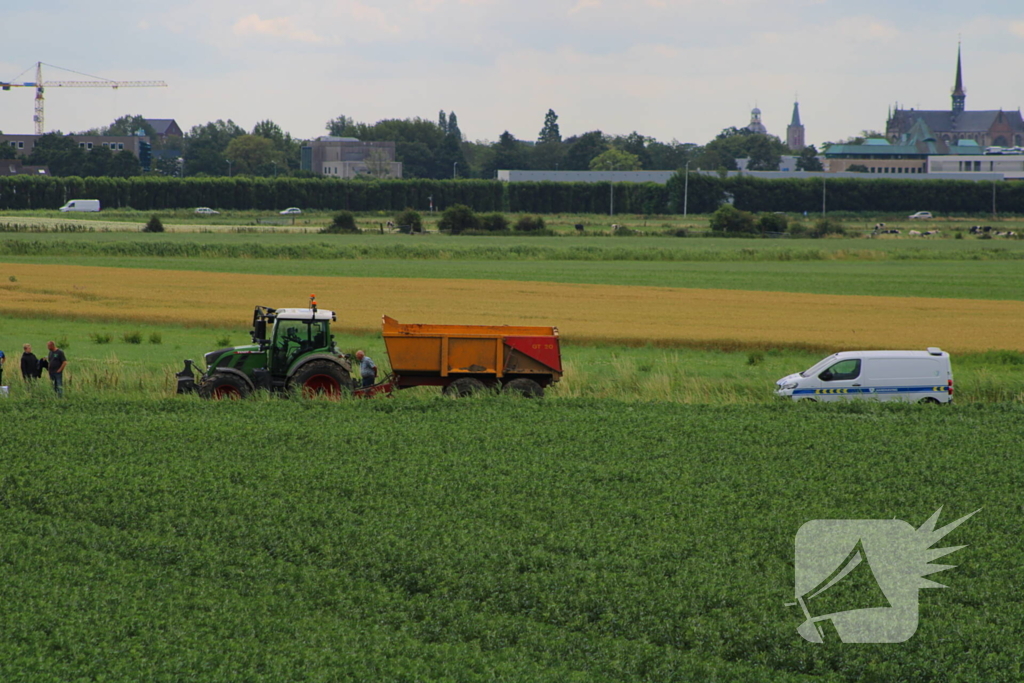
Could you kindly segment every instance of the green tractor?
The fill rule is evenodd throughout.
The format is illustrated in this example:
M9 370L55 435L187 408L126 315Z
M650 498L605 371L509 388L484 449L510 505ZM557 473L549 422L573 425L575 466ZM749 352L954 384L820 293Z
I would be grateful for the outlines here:
M347 357L339 352L330 331L330 323L337 318L332 311L318 310L314 298L308 308L271 308L257 305L254 312L251 344L220 349L205 354L206 371L197 381L192 370L193 360L186 360L184 372L177 373L178 393L198 392L205 399L244 398L257 389L264 389L273 392L288 392L299 390L311 395L338 396L352 391L351 364Z

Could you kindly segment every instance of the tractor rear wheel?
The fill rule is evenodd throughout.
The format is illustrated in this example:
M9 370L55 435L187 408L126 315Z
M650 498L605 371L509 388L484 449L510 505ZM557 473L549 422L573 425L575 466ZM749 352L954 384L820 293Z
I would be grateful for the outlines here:
M456 398L469 396L486 390L486 386L481 380L470 377L466 377L455 380L443 389L443 395Z
M540 398L544 396L544 391L540 384L532 379L524 378L518 378L510 381L502 387L502 393L517 393L527 398Z
M305 396L310 397L321 395L337 399L342 393L352 393L352 380L344 370L336 363L324 360L314 360L300 367L290 379L288 383L289 388L300 388Z
M202 398L219 400L230 399L241 399L247 397L250 392L249 386L241 377L225 372L214 372L199 385L199 393Z

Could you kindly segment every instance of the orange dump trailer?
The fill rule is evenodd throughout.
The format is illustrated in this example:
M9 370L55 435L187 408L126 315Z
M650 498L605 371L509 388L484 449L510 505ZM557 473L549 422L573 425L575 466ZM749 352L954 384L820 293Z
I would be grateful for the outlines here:
M562 372L558 331L556 327L403 324L385 315L383 321L383 336L394 376L391 380L398 389L416 386L443 386L446 394L463 396L490 387L531 396L543 396L543 389L561 378Z

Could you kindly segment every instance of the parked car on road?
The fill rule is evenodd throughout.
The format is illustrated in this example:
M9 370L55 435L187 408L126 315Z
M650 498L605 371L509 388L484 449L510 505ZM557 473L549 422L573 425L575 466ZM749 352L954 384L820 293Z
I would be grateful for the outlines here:
M297 207L289 207L284 210L280 211L280 215L297 215L302 213L301 209Z
M932 213L927 211L919 211L907 217L910 219L932 219L933 217Z
M218 215L220 212L207 207L200 207L195 210L195 214L202 215Z
M95 199L79 199L70 201L58 209L62 212L97 212L101 210L100 201Z

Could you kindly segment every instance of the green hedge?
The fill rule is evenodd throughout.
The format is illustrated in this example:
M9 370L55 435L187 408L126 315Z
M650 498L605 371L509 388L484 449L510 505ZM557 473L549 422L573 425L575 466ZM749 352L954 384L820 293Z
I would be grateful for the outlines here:
M312 210L399 211L408 207L424 210L431 204L441 209L461 203L478 212L557 213L608 213L613 191L615 213L650 214L683 213L686 182L680 173L663 185L648 183L507 183L491 180L411 180L347 181L335 179L262 178L64 177L0 176L0 209L56 209L71 199L98 198L105 208L131 208L142 211L207 206L223 210L276 210L293 205ZM768 180L744 176L722 178L714 174L690 173L687 206L688 213L710 213L730 197L737 209L755 212L820 212L824 181L828 211L877 212L881 213L926 210L941 214L966 214L992 211L993 184L968 181L828 178ZM1024 213L1024 183L1002 182L994 184L997 210L1002 213Z

